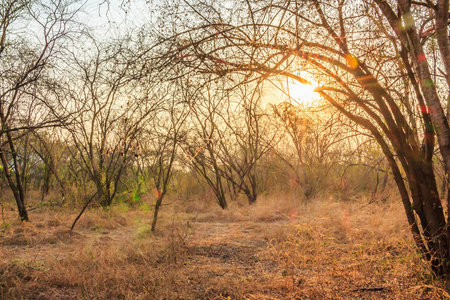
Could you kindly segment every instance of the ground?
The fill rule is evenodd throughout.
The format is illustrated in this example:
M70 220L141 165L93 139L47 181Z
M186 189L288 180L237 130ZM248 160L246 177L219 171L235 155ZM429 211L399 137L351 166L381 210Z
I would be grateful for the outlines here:
M151 210L146 203L130 207L124 204L115 205L109 209L93 208L83 215L73 231L68 230L77 213L76 208L60 207L40 207L30 212L31 222L21 224L16 218L12 203L3 206L0 263L0 299L446 299L450 298L445 280L434 279L412 243L401 204L394 201L369 203L363 199L344 201L331 198L313 200L307 203L262 197L255 206L231 204L229 209L224 211L210 203L182 202L164 207L155 234L150 231Z

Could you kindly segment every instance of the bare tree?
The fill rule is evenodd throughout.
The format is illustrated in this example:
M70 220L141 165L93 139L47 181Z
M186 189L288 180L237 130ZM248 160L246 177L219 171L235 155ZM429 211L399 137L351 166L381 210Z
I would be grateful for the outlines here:
M87 44L93 52L91 56L83 58L79 53L72 53L72 64L74 77L71 95L75 111L82 112L78 119L65 127L69 135L67 143L71 152L72 157L88 176L94 184L98 201L101 205L106 206L110 205L117 193L121 178L126 167L132 160L138 145L138 137L145 124L151 117L163 94L163 86L155 88L156 81L148 71L144 69L139 61L142 57L129 37L114 42L99 41L88 35Z
M57 113L56 104L60 104L61 97L56 93L57 83L50 72L61 49L61 44L68 33L69 23L76 12L69 2L63 0L50 2L38 1L6 0L0 4L0 70L1 74L0 103L0 114L1 128L0 132L1 146L0 157L3 167L3 171L17 203L20 218L24 221L29 220L25 204L25 193L23 169L27 167L20 162L16 141L28 133L32 129L58 125L65 119Z
M188 123L192 129L182 142L181 144L188 161L196 172L204 179L213 192L219 205L223 209L227 208L226 187L226 183L222 175L223 171L219 160L217 148L217 138L219 127L221 106L223 106L226 98L225 94L220 92L216 95L214 87L210 84L200 87L188 80L183 82L183 97L190 110L190 119ZM197 92L199 88L204 88L204 93Z
M232 196L238 193L245 193L250 205L256 201L258 193L258 185L256 171L257 162L271 147L275 137L274 133L269 131L268 121L264 120L268 117L261 107L261 98L260 89L256 84L243 85L239 86L239 93L230 94L219 82L211 82L202 87L202 92L195 88L188 104L191 110L193 130L195 134L188 139L185 148L191 162L197 171L206 181L213 191L219 204L223 208L227 207L226 197L228 193Z
M170 182L172 178L174 170L174 164L177 157L179 144L184 138L186 134L186 128L185 124L189 112L185 104L181 101L179 86L174 85L171 94L172 99L168 99L161 106L155 114L155 117L147 125L140 137L140 154L137 160L139 166L144 172L147 171L156 191L156 200L154 204L154 210L151 228L151 231L155 231L159 212L165 196L168 191Z
M322 85L316 89L322 97L348 118L370 133L380 146L388 162L397 185L416 244L430 263L436 275L450 274L450 233L435 178L433 156L436 138L446 174L450 172L450 132L444 103L449 99L450 73L450 45L448 28L449 16L449 1L369 0L357 2L342 0L322 1L318 0L300 1L234 1L232 9L226 3L211 1L185 1L177 4L178 11L165 15L166 20L176 20L165 38L167 43L164 64L176 63L185 65L185 74L191 77L201 73L210 73L237 83L277 76L288 77L301 83L309 83L302 74L306 72ZM434 55L428 55L427 45L434 40L438 46Z
M289 102L284 102L272 106L273 113L276 118L274 121L275 125L281 128L280 133L282 140L276 150L278 157L282 159L294 175L293 181L302 188L304 199L308 199L320 190L325 188L326 179L329 179L330 172L339 168L339 163L343 163L345 154L352 151L361 144L352 139L349 146L348 140L355 136L361 134L356 128L348 126L342 122L340 114L323 106L313 107L309 107L305 105L295 105Z
M218 150L218 156L223 167L223 172L222 176L238 191L246 195L249 204L255 203L258 195L257 165L262 156L276 143L276 136L274 128L270 126L269 117L265 111L261 108L261 92L260 87L252 85L240 85L238 94L233 93L233 97L227 101L230 106L226 111L221 113L220 117L225 126L222 130L218 131L218 143L220 146Z

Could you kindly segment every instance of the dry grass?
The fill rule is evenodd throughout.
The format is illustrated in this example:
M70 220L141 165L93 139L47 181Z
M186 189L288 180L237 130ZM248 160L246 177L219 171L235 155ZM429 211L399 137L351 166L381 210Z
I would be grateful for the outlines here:
M189 203L183 210L181 203L163 209L156 235L149 231L151 215L144 207L131 209L123 205L115 206L108 210L92 209L81 218L74 232L67 231L77 212L69 209L38 209L29 214L33 222L21 224L17 221L14 211L5 211L0 242L0 299L446 299L450 298L445 282L434 280L412 244L400 203L363 205L356 202L338 202L332 199L323 199L304 204L273 197L269 199L261 198L258 204L251 207L237 203L225 212L212 205Z

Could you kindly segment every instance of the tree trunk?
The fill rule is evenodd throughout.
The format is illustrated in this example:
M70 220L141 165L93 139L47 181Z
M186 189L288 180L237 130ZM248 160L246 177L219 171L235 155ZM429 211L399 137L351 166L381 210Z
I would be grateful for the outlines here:
M23 197L21 197L22 194L20 193L18 188L14 182L11 175L9 165L6 156L3 151L2 153L1 151L0 157L2 161L3 169L3 170L8 182L8 184L13 193L18 209L19 215L22 221L29 221L28 215Z
M44 200L45 195L48 195L49 193L50 181L51 173L50 173L48 164L45 164L44 169L43 176L44 174L42 189L41 202L45 201Z
M151 231L154 232L156 228L156 226L159 210L161 206L163 200L164 194L165 193L160 193L159 189L157 192L158 193L157 200L155 204L154 213L151 227Z
M250 205L254 205L252 204L256 203L257 197L257 195L253 195L249 194L248 196L247 194L248 201Z
M107 207L111 205L112 200L109 193L108 189L105 184L101 184L101 183L97 185L97 195L98 203L103 207Z
M418 215L423 229L422 235L429 252L429 258L433 272L438 276L449 274L450 269L448 264L450 260L449 253L449 245L446 234L446 222L433 171L431 166L418 165L414 167L416 175L410 181L411 189L411 193L414 209Z

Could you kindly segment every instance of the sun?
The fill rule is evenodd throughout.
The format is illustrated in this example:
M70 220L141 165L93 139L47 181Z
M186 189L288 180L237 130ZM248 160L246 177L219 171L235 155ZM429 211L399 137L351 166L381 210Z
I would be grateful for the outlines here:
M319 93L318 93L313 90L319 86L315 82L311 82L311 84L302 84L298 82L294 81L290 81L287 85L287 89L286 94L294 101L298 103L307 104L311 104L315 101L319 99L320 97Z
M320 86L316 81L306 76L306 80L311 84L303 84L293 79L289 78L288 80L284 79L276 81L269 81L268 85L264 86L264 90L263 97L265 102L271 104L276 104L281 103L287 101L297 105L314 105L318 104L317 101L321 98L320 93L313 91Z

